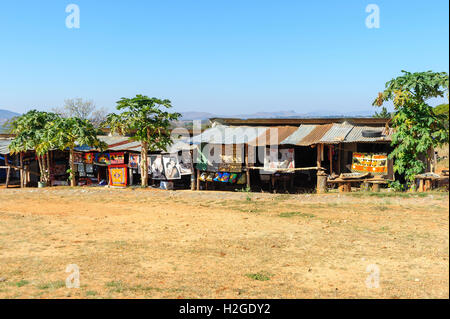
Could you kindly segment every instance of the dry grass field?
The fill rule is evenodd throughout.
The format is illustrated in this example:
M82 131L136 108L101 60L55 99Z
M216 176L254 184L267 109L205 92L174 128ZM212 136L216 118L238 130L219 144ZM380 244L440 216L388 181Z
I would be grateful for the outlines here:
M231 192L205 192L94 188L54 188L50 189L0 189L0 298L449 298L449 193L410 194L372 193L290 195ZM65 287L66 266L74 263L80 268L80 289L70 289ZM372 264L378 265L380 272L379 288L368 289L365 283L368 274L367 267Z

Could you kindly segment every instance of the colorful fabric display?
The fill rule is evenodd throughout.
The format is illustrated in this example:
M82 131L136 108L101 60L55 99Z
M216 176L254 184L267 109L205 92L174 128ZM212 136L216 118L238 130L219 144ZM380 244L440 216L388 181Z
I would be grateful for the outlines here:
M222 177L223 173L215 173L213 180L214 181L219 182Z
M246 174L241 174L238 179L237 182L237 184L241 185L246 184Z
M93 153L84 153L84 162L87 164L92 164L94 160L94 156Z
M205 182L207 180L207 176L208 174L204 172L200 174L199 179L201 181Z
M221 174L223 175L222 176L220 180L222 182L228 182L230 177L230 173L226 172L225 172Z
M233 173L231 173L229 178L228 181L230 183L236 183L238 175L239 174Z
M208 182L212 182L215 176L215 173L208 173L207 178L206 176L206 181Z

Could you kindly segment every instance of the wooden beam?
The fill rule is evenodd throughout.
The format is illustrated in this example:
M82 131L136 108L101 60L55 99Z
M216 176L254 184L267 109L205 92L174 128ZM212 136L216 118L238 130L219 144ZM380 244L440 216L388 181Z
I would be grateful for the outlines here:
M250 173L248 157L248 151L249 147L248 144L245 144L245 157L246 173L246 177L247 187L249 188L251 187L250 178Z

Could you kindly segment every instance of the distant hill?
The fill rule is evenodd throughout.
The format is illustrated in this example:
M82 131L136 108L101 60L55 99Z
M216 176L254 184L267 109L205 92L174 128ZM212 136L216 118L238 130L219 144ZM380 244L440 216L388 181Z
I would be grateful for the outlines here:
M205 112L181 112L182 116L181 121L185 121L200 120L204 121L210 118L216 118L220 117L231 118L241 118L245 119L258 118L303 118L326 117L370 117L374 115L374 111L370 111L366 110L362 111L355 111L345 112L339 113L335 111L320 111L304 113L298 113L291 110L289 111L265 112L259 112L247 114L225 115L221 115Z
M8 110L0 109L0 133L5 133L6 130L5 129L3 126L6 121L21 114L14 112Z

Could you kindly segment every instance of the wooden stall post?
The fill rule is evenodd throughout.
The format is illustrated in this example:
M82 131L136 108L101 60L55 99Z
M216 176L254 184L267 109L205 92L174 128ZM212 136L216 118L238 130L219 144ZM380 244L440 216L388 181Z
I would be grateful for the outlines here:
M200 188L200 184L199 173L199 169L195 169L196 175L196 188L199 192Z
M248 151L249 147L248 144L245 144L245 158L246 172L246 176L247 188L249 189L251 188L250 177L249 163L248 158Z
M24 186L24 179L23 168L24 170L23 165L23 154L24 153L20 152L20 187L23 188Z
M133 168L129 167L129 174L128 174L129 176L129 180L130 186L133 186L134 182L133 181Z

